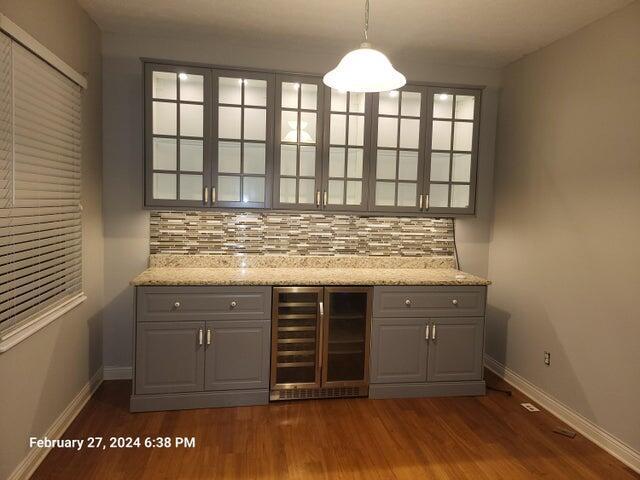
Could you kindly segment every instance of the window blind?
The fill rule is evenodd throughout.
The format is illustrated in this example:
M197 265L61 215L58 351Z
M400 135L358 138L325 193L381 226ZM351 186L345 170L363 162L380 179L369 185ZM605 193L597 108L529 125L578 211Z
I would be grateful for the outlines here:
M82 242L80 200L81 176L80 166L81 150L81 88L61 73L20 45L1 34L0 43L0 182L0 332L14 331L33 317L64 302L82 291Z

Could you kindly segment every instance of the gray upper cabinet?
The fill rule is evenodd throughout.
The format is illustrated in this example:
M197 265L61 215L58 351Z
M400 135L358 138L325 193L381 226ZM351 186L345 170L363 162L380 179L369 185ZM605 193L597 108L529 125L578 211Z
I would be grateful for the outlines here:
M148 206L182 206L203 208L206 204L205 191L210 185L210 164L207 160L210 153L211 81L211 70L200 68L145 64L145 123L146 127L145 146L145 201Z
M467 318L447 318L431 319L431 338L428 357L428 373L427 380L431 382L448 381L481 380L482 376L484 317L469 317Z
M322 130L323 118L321 114L323 102L323 87L321 79L314 77L283 75L276 75L275 151L274 178L274 204L275 208L312 210L321 208L322 154Z
M367 94L334 90L323 85L321 77L313 76L145 63L145 206L152 207L262 209L352 212L438 216L474 214L475 208L481 90L409 84L397 91Z
M269 384L270 332L270 321L238 321L223 321L207 322L205 335L206 341L205 370L206 374L205 385L205 390L230 390L267 388Z

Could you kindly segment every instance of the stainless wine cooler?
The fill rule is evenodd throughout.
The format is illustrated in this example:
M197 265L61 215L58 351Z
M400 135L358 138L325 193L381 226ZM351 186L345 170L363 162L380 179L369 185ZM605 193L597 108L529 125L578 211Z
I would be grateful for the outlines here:
M347 396L366 396L368 392L368 375L372 289L367 287L278 287L273 289L271 380L271 400L342 397Z

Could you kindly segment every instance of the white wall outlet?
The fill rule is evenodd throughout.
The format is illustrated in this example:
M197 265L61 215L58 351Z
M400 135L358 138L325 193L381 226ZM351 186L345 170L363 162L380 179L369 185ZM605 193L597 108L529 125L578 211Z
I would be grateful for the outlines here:
M545 365L549 366L550 364L550 352L545 351L544 354L544 361Z
M521 406L527 410L531 412L537 412L541 410L531 403L525 402L527 403L521 403Z

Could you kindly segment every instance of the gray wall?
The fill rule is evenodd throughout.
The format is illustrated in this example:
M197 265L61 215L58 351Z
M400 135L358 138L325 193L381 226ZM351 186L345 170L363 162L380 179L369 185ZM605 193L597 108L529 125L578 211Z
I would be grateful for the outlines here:
M489 355L634 448L640 451L640 418L637 407L640 396L640 312L638 308L640 252L640 16L640 1L635 3L507 67L505 73L500 107L495 185L495 218L489 256L489 278L495 282L489 289L490 313L487 336L487 351ZM543 350L551 351L551 367L544 367Z
M149 251L149 212L142 210L142 85L140 57L148 57L304 72L322 73L333 67L343 52L315 53L275 50L267 45L262 49L247 48L234 44L226 44L217 39L184 40L111 34L103 36L104 104L104 190L105 262L104 360L107 367L129 366L131 362L132 289L128 285L129 280L146 267ZM423 59L394 57L394 62L410 79L417 80L489 86L483 98L480 167L480 193L477 218L456 221L459 251L463 267L470 272L486 276L487 270L492 171L498 89L500 77L498 70L434 65Z
M101 46L99 29L74 0L60 0L45 2L37 0L0 0L0 11L37 39L79 72L87 76L89 85L83 100L83 155L82 159L83 247L84 290L88 298L84 303L0 356L0 479L5 479L28 452L27 438L31 435L42 435L88 381L102 367L102 338L101 315L103 288L102 179Z

